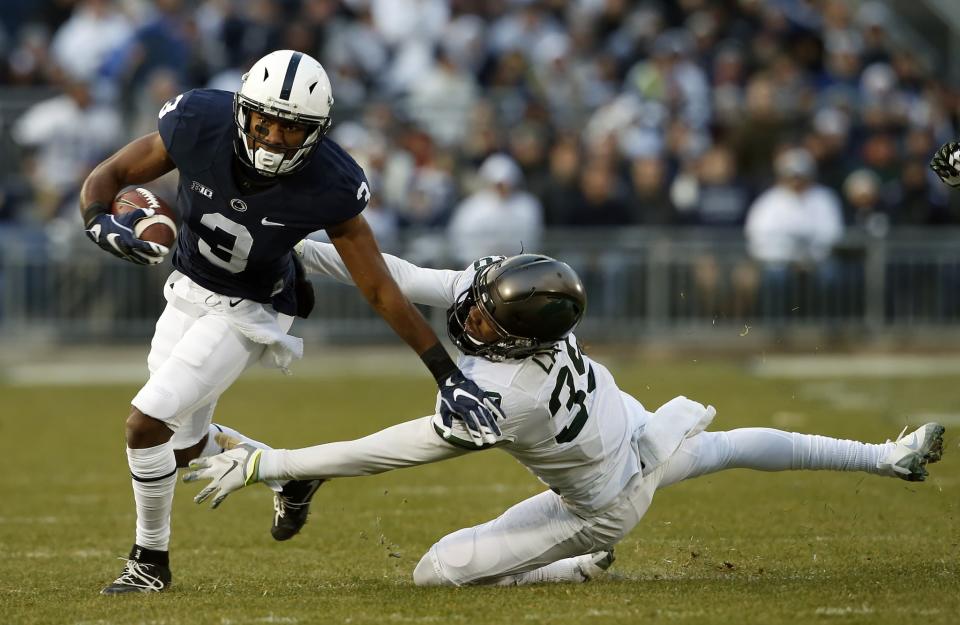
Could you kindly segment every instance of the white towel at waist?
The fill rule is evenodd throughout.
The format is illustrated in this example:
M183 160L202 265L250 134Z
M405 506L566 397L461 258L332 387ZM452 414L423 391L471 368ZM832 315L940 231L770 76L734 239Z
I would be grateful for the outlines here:
M171 305L185 313L196 318L206 315L218 315L225 319L250 341L267 346L259 361L262 365L281 369L284 373L289 374L289 364L303 356L303 342L301 338L289 335L281 325L280 319L290 319L266 305L249 300L230 297L216 293L199 285L178 271L174 271L165 283L164 296Z
M644 468L642 472L646 475L669 459L677 450L685 439L704 431L716 415L716 410L711 406L706 406L682 396L678 396L648 415L646 422L635 431L633 442Z

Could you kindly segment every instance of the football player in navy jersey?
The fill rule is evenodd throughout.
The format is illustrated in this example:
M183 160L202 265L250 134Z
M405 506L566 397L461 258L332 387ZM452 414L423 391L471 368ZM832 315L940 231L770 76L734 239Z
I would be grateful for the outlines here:
M166 307L158 321L148 357L150 377L134 398L126 424L127 453L137 511L136 539L122 574L103 593L162 592L171 582L168 552L172 501L177 469L197 457L221 452L211 433L224 432L261 448L267 447L211 420L219 396L250 365L259 361L284 369L302 354L302 340L287 334L295 316L307 317L313 305L313 291L291 249L309 233L324 228L367 301L422 358L441 388L443 419L464 424L477 447L494 442L500 433L495 419L502 418L497 403L460 372L421 315L394 283L362 213L371 195L363 170L338 144L324 137L330 127L331 87L322 65L303 53L283 49L261 58L244 77L238 94L201 88L176 96L159 111L158 132L136 139L95 168L81 188L81 210L88 237L106 251L136 264L160 263L169 249L134 237L134 223L152 214L148 208L113 217L109 209L116 194L127 186L146 183L176 169L180 175L177 202L182 221L172 259L175 270L165 284ZM271 532L276 540L288 540L303 527L311 497L323 480L273 482L275 515Z

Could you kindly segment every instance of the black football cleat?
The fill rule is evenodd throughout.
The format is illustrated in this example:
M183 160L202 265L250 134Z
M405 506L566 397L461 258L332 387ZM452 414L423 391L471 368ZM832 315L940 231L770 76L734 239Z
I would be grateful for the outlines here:
M112 583L101 590L101 595L114 595L132 593L139 593L162 592L170 586L172 580L172 576L168 563L167 552L152 551L134 545L129 558L125 559L125 566L119 577Z
M325 480L318 479L314 480L291 480L284 486L280 492L274 494L274 508L275 512L271 532L272 537L278 541L288 540L300 532L307 520L311 500L316 491Z

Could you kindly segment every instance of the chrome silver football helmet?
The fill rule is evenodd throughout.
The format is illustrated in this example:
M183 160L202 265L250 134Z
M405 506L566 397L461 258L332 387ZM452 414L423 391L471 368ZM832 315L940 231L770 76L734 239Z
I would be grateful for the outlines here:
M501 259L477 271L470 289L464 292L448 312L448 335L455 345L465 353L494 360L515 359L553 350L557 342L567 337L583 317L587 302L583 285L576 272L565 263L546 256L534 254L522 254L513 257ZM471 308L476 305L483 316L498 332L499 338L491 343L481 343L466 333L464 325Z

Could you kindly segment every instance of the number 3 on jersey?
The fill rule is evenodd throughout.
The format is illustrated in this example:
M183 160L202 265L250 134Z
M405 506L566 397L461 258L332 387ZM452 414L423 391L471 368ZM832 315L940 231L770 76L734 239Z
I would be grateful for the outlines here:
M207 236L199 237L198 248L201 254L211 263L232 273L239 273L245 270L254 239L246 227L231 220L219 213L207 213L202 216L200 223L211 230L210 238L216 242L214 247L207 240Z
M565 409L572 418L566 426L562 428L555 438L556 442L560 444L573 441L581 431L589 417L585 402L587 397L596 387L595 378L592 366L587 368L579 351L568 339L565 343L568 354L576 372L575 376L569 365L565 365L558 373L555 387L552 392L549 404L549 409L552 417L556 418L561 409ZM586 373L586 391L576 387ZM567 392L566 402L560 400L565 388Z

